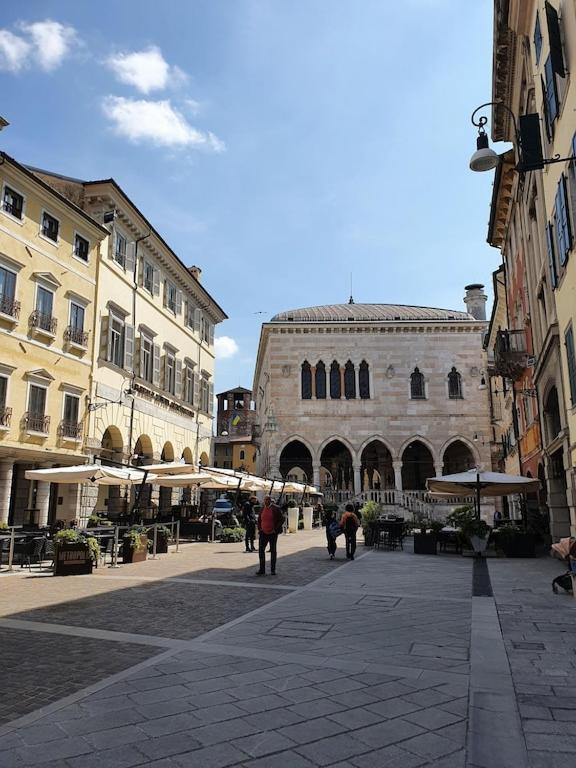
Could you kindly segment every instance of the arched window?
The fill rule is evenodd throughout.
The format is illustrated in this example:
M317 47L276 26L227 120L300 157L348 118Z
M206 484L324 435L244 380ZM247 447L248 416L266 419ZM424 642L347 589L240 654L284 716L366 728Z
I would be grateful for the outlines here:
M302 399L311 399L312 395L312 380L311 369L310 364L306 361L304 361L301 367L301 393Z
M411 375L410 380L411 399L425 399L425 386L424 377L422 373L420 372L418 367L416 367Z
M462 399L462 387L461 376L454 366L448 375L448 391L450 399Z
M345 366L344 379L345 395L346 399L352 399L356 398L356 390L355 369L353 363L349 360Z
M360 363L359 370L359 395L361 399L370 399L369 374L369 367L366 361L364 360Z
M331 365L330 370L330 397L333 399L341 399L341 386L340 367L337 361L334 360Z
M320 360L317 364L315 374L315 390L317 399L326 399L326 373L325 364Z

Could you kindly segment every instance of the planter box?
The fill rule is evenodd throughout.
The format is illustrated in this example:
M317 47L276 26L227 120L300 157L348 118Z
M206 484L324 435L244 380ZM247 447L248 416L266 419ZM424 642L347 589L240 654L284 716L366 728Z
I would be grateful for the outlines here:
M146 534L142 534L140 538L141 542L141 548L137 549L133 549L131 545L131 540L128 536L123 538L122 553L122 559L123 563L132 563L145 561L147 559L148 549L148 538Z
M57 544L55 548L54 575L58 576L91 574L93 569L93 562L91 558L89 549L87 544L62 542Z
M362 527L364 538L364 545L368 547L373 547L375 538L375 529L373 523L369 523Z
M311 530L313 525L313 507L309 506L305 506L302 511L303 515L303 526L304 530Z
M296 506L296 508L288 508L288 530L290 533L294 533L298 531L299 517L299 510Z
M156 543L156 554L164 554L168 552L168 537L158 535ZM152 552L154 537L152 532L147 534L151 549L148 551Z
M414 533L413 539L414 539L414 554L437 555L437 539L434 535L418 533Z
M535 557L535 538L534 534L521 532L512 534L500 533L496 537L497 546L508 557Z

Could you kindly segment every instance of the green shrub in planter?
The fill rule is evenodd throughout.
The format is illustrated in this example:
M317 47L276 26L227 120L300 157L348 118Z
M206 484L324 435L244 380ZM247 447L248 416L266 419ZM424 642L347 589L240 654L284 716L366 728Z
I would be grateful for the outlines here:
M365 545L368 546L372 546L374 542L374 525L380 516L382 511L380 505L373 501L367 501L360 510L361 523L364 535Z
M91 573L93 564L98 562L100 554L100 548L97 540L93 537L85 535L74 529L64 529L57 532L54 537L54 541L56 550L54 571L55 575L75 575Z
M240 527L231 528L223 528L221 533L220 540L221 543L232 543L243 542L245 537L245 529Z

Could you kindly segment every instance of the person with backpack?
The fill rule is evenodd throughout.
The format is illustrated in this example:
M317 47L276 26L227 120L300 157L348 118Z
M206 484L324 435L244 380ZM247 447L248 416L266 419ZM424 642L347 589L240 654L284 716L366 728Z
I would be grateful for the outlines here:
M265 575L265 554L266 546L269 545L270 549L270 575L276 575L277 548L277 543L278 535L283 532L284 516L279 506L273 503L270 496L265 496L263 506L259 514L257 523L259 532L259 561L260 565L259 569L256 573L257 577Z
M255 506L257 503L257 497L252 494L242 507L242 519L245 530L245 552L255 552L256 517Z
M355 513L353 504L349 503L346 504L345 511L340 521L340 526L344 533L346 544L346 555L348 559L353 560L356 549L356 534L360 524L359 520Z
M332 510L329 510L324 513L324 521L327 544L327 548L330 560L334 560L337 547L336 537L341 530L337 520L335 514Z

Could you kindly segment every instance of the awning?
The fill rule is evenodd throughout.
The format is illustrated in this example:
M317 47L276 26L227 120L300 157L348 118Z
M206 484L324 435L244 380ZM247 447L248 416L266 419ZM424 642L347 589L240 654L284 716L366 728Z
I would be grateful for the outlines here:
M429 491L435 493L443 495L467 496L472 492L484 497L497 497L517 493L524 494L537 491L540 487L540 481L537 479L494 472L486 472L473 469L466 472L427 479L426 484Z
M26 479L46 482L66 484L87 483L95 485L132 485L141 483L144 478L145 472L139 468L108 467L97 464L86 464L73 466L31 470L25 472ZM157 476L153 474L147 474L145 482L153 482Z

